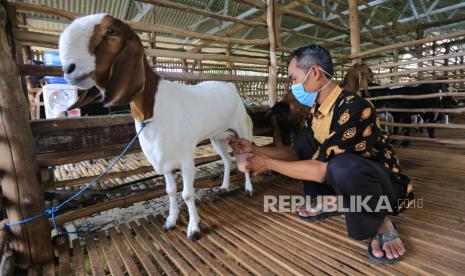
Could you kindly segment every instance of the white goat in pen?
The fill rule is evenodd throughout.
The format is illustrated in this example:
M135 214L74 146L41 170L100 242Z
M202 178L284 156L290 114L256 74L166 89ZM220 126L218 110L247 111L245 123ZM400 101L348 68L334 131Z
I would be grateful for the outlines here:
M106 106L130 104L132 116L135 120L136 130L139 131L143 121L148 124L139 136L141 148L156 172L164 174L166 182L166 190L170 202L169 213L164 229L169 229L175 226L179 212L176 200L177 185L173 173L176 168L181 170L183 181L182 196L188 207L189 221L187 232L188 239L196 239L200 235L199 219L194 200L194 179L195 173L194 154L197 144L204 139L210 139L212 145L224 161L224 178L221 188L228 189L229 183L231 160L228 151L228 138L235 135L252 141L252 122L245 109L234 84L214 81L204 82L197 85L184 85L162 80L150 67L146 59L143 46L137 34L125 23L106 14L96 14L79 18L70 24L61 35L59 43L60 56L63 66L65 79L70 83L84 89L88 89L71 108L82 106L92 102L104 102ZM252 186L248 172L246 173L245 190L252 194ZM99 89L90 89L95 86Z

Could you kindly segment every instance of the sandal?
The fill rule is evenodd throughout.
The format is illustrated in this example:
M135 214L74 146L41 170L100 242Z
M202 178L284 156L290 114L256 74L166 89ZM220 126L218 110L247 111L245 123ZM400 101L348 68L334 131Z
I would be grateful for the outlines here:
M368 257L375 262L379 264L391 264L399 261L403 259L403 255L400 256L396 258L390 259L386 257L386 253L384 252L383 247L384 243L395 239L399 237L398 233L395 229L394 231L389 231L385 233L381 234L377 234L372 238L370 239L368 247ZM373 250L371 244L375 238L378 242L379 246L384 253L383 257L377 257L373 254Z
M338 211L334 211L328 212L321 211L318 215L308 216L303 216L299 214L299 211L297 211L297 214L299 218L305 221L317 221L321 220L325 218L342 215L343 213ZM317 206L317 203L315 203L311 205L311 208L313 208Z

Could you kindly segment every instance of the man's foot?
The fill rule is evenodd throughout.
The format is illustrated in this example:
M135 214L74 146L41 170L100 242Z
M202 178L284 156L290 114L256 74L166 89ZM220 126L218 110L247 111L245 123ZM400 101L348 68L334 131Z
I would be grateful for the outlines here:
M307 209L307 206L304 206L296 208L297 213L299 217L305 220L318 220L322 218L331 216L338 215L337 208L337 198L335 197L329 196L331 197L326 197L327 201L326 200L322 202L323 208L321 208L315 204L312 204L310 209ZM330 209L329 210L331 211L324 211L326 210Z
M371 241L371 251L373 256L377 258L381 258L385 257L389 260L394 260L399 258L405 254L405 248L402 242L399 237L387 240L385 239L381 249L378 239L374 238ZM378 229L378 234L381 235L391 232L392 234L397 232L394 226L388 216L386 216L382 224Z

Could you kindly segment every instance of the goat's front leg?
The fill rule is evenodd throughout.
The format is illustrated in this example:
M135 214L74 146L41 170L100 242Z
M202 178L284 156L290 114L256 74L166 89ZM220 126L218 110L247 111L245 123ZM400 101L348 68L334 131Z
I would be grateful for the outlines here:
M245 175L245 191L248 192L251 197L253 196L253 189L251 181L249 172L246 172Z
M175 227L176 223L179 213L179 208L177 202L177 186L176 181L172 172L170 173L164 174L165 178L166 186L166 191L169 198L169 214L163 229L168 230Z
M188 208L189 216L189 221L187 231L187 237L191 240L197 240L200 236L200 232L199 225L200 219L197 212L195 204L194 177L195 179L195 165L193 159L190 161L183 165L181 169L182 170L183 184L184 185L183 189L182 196Z

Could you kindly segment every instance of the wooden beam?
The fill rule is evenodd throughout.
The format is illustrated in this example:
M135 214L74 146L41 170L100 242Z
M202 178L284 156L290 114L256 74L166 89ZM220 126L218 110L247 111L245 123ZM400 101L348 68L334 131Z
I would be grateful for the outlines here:
M465 30L460 30L462 31L459 31L447 34L421 39L409 41L398 43L369 50L361 52L357 55L351 55L351 58L362 58L370 56L374 54L391 50L398 48L400 48L433 42L462 36L465 36Z
M152 32L174 34L182 36L228 44L255 45L268 45L268 39L254 39L248 40L211 35L189 31L179 28L171 27L157 24L153 24L142 22L124 21L136 30ZM44 6L19 2L15 2L13 3L18 10L30 12L35 12L55 15L69 19L74 19L82 15L77 13L67 12L63 10Z
M405 123L395 123L380 121L381 126L382 125L398 127L417 128L432 128L453 129L458 129L465 130L465 124L452 124L432 123L411 124Z
M184 59L195 60L203 60L222 61L235 62L247 64L269 65L269 60L264 59L245 57L230 56L217 54L207 54L187 52L174 51L158 49L146 49L145 52L148 57L164 57Z
M423 56L423 46L422 44L418 44L416 48L416 58L420 60ZM423 39L424 35L424 30L422 29L418 29L417 32L417 39ZM423 77L423 73L421 72L419 72L418 76L417 74L418 79L422 79ZM417 65L418 68L422 68L423 66L423 62L418 62Z
M368 97L364 99L372 101L382 100L401 99L410 100L427 99L431 98L448 97L465 97L465 92L446 92L438 93L426 94L426 91L425 94L415 95L394 95L382 96Z
M392 112L411 113L419 113L432 112L447 113L460 114L465 113L465 107L460 107L462 108L381 108L377 109L377 112Z
M395 135L391 135L388 137L392 140L401 140L414 141L418 141L434 143L448 145L465 145L465 140L461 139L451 139L433 138L419 137L405 136Z
M465 82L465 78L460 78L462 79L457 79L437 80L425 80L409 82L404 82L392 83L387 85L379 86L374 86L368 87L368 90L385 88L399 86L411 86L428 83L456 83Z
M396 66L401 66L418 63L429 62L427 61L438 60L448 58L463 57L465 54L464 52L454 52L456 53L452 53L445 55L432 56L418 59L414 59L406 61L399 62L393 63L386 63L375 65L369 66L373 70L382 68L386 68Z
M314 41L319 41L329 45L328 46L328 47L339 46L344 46L342 47L350 46L350 44L348 43L337 41L330 40L319 37L314 36L306 34L288 28L284 28L282 27L279 29L283 32L289 33L297 37L303 38L304 39L308 39Z
M222 15L202 9L187 5L170 1L162 0L137 0L137 1L146 3L166 8L174 9L190 13L198 14L204 16L213 18L225 21L228 21L241 24L252 27L266 27L266 23L240 19L233 17Z
M270 61L268 81L268 95L269 97L268 102L270 107L276 103L277 99L277 57L276 53L277 45L277 41L279 38L277 37L276 24L277 17L276 14L277 5L276 0L267 0L267 16L268 34L270 41Z
M325 28L345 34L349 34L350 36L350 30L342 26L332 23L331 23L320 18L309 14L285 8L280 8L279 11L282 14L284 14L292 16L314 24L319 26ZM377 39L376 39L369 35L363 35L363 39L367 40L379 45L385 45L385 43Z
M446 66L437 66L421 67L402 71L390 73L380 74L375 74L375 78L383 78L397 76L407 76L412 74L413 73L417 72L418 74L418 79L422 79L423 77L423 72L433 71L437 72L438 71L446 72L450 71L461 70L465 69L465 66L461 65L453 66L444 65ZM421 72L421 76L420 78L420 74Z
M349 22L350 32L351 50L351 54L352 56L357 55L360 51L360 28L358 12L358 7L357 0L349 0ZM352 64L356 63L361 62L361 59L357 58L353 58L355 59L352 59Z
M209 74L185 73L163 72L157 72L157 74L163 78L171 80L198 81L214 80L223 81L229 81L233 82L237 81L244 82L265 82L269 79L265 76L241 76L231 75ZM47 76L63 76L63 74L61 66L51 66L33 65L25 64L19 66L22 75ZM280 82L289 82L288 78L281 77L277 79Z
M130 21L127 22L130 26L136 30L153 32L162 33L174 34L182 36L205 40L227 44L253 45L262 45L267 46L269 43L268 39L246 39L232 38L220 36L206 34L189 31L179 28L172 27L156 24L147 23L143 22L134 22Z
M72 211L61 214L56 217L56 220L59 225L85 217L88 217L94 214L114 208L129 206L135 203L148 200L166 195L164 187L157 188L147 191L138 192L132 195L100 203L80 210ZM194 184L195 188L212 188L221 184L222 184L222 178L217 178L215 179L202 179L196 180ZM245 176L242 174L238 174L236 175L232 175L230 181L233 182L242 180ZM264 176L252 177L252 181L255 183L271 178ZM177 190L182 190L182 185L178 185Z
M45 185L45 188L48 190L54 189L62 187L69 187L81 185L85 185L93 180L97 176L90 176L88 177L83 177L74 179L58 181L49 181L41 184ZM117 172L111 172L104 176L99 179L102 181L109 179L128 177L128 176L141 174L151 172L156 172L152 166L144 166L136 169L132 170ZM195 165L196 166L202 165L216 161L221 160L221 158L217 155L212 156L204 157L194 159ZM159 177L164 176L162 175L158 175ZM104 192L103 190L98 192Z
M7 216L10 223L17 222L45 212L45 203L43 187L39 185L39 174L37 162L34 154L32 134L29 124L29 111L27 107L27 99L20 86L18 67L8 52L10 48L0 44L0 96L0 155L0 166L1 184ZM16 262L20 267L25 268L33 264L48 262L53 259L53 254L51 242L50 229L46 218L42 217L31 222L10 227L12 237L13 249L15 253ZM0 23L0 37L6 37L7 32L4 25ZM0 4L0 10L5 9L3 0Z
M246 26L242 25L235 25L237 26L233 26L229 29L224 31L224 35L230 37L240 32L246 28ZM300 5L301 4L296 1L291 1L290 3L284 6L284 8L294 8L300 6ZM265 13L253 19L252 20L252 21L261 22L266 22L266 13ZM208 43L202 43L198 45L195 45L191 51L196 51L201 48L205 47L210 44ZM266 4L262 4L261 2L257 2L253 0L251 0L250 3L246 3L246 4L250 4L254 6L257 5L266 7ZM244 3L244 2L238 0L234 0L237 2Z

